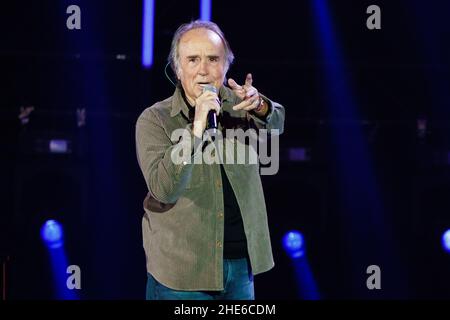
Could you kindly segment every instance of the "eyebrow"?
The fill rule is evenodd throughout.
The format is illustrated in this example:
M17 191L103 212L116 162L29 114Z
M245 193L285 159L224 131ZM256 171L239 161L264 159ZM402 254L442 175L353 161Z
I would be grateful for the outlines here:
M207 55L207 58L220 58L220 55ZM185 57L189 59L193 58L197 58L200 56L198 55L188 55L190 56Z

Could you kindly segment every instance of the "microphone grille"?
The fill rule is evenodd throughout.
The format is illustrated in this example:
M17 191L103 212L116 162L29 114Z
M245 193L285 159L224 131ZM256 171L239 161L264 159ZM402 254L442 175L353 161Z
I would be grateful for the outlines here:
M212 92L217 93L217 88L215 86L211 85L204 85L203 88L203 93L207 91L211 91Z

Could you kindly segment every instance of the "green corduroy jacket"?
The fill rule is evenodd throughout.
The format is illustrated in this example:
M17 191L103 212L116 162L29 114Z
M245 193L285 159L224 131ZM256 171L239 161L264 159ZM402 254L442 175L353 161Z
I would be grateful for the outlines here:
M173 95L167 99L157 103L143 111L136 122L136 144L138 161L148 188L148 194L144 202L144 215L142 221L143 244L146 256L147 270L162 284L175 290L223 290L223 250L224 228L224 205L220 165L215 161L209 165L207 161L195 162L205 150L211 151L209 142L201 143L204 149L196 147L195 142L202 141L192 134L192 124L189 120L189 108L182 96L182 89L178 86ZM275 134L281 134L284 129L285 110L283 106L262 96L269 106L269 112L263 120L251 112L241 110L235 111L231 108L241 101L228 87L222 86L219 91L221 110L219 117L219 132L223 132L223 145L234 147L217 148L217 157L222 154L225 171L235 194L242 216L252 271L254 275L270 270L274 265L264 195L260 177L260 167L258 162L253 163L247 158L245 163L238 163L237 154L243 150L248 153L252 146L250 142L245 143L228 134L227 129L253 130L257 132L264 128ZM181 159L178 155L184 147L188 150ZM184 135L173 135L176 129L183 131ZM278 151L276 146L271 145L271 152ZM209 153L216 157L216 149ZM269 143L279 139L268 139Z

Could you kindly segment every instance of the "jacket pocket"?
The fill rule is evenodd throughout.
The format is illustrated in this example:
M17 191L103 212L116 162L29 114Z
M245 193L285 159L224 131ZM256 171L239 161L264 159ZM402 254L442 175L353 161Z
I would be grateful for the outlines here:
M151 192L148 192L143 202L143 207L148 210L152 212L161 213L163 213L171 209L177 203L169 204L163 203L159 201L152 196Z

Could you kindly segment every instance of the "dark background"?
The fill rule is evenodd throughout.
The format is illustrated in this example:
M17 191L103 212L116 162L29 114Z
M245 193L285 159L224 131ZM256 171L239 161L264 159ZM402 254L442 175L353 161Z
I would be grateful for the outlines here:
M303 231L306 240L308 261L323 299L450 298L450 256L440 248L441 233L450 227L449 134L449 87L450 28L447 22L450 5L449 1L327 1L345 72L358 112L356 117L334 117L324 93L333 89L325 82L324 69L328 63L319 52L320 45L311 0L296 1L213 1L212 20L222 28L237 58L227 75L242 83L247 72L252 72L256 89L286 107L285 133L281 136L280 169L276 176L262 176L268 210L276 268L255 278L256 297L266 299L298 299L293 267L282 247L281 237L290 229ZM156 1L154 63L151 69L141 67L142 1L17 1L2 8L0 30L1 93L0 97L1 247L2 258L8 256L8 299L53 299L47 253L39 237L39 228L46 219L56 218L65 226L68 263L80 265L82 272L81 299L144 299L146 281L145 260L141 237L142 200L146 194L146 186L136 160L134 137L135 120L145 108L171 95L174 88L163 74L172 36L179 24L198 18L199 1ZM332 136L335 128L346 130L347 125L359 127L370 153L371 166L383 204L383 218L392 236L384 240L386 228L353 234L347 226L349 217L357 215L357 230L364 230L372 222L365 218L366 210L348 213L342 203L340 177L355 174L337 169ZM56 155L40 150L39 146L54 137L72 141L70 154ZM369 291L366 287L366 266L379 265L382 271L382 290ZM366 29L366 9L371 3L382 7L382 30ZM67 30L66 7L75 3L81 7L81 30ZM309 161L293 161L289 157L290 148L306 148ZM18 118L20 106L35 107L28 124L22 125ZM86 125L79 129L76 124L76 109L86 108ZM418 130L417 119L426 120L426 129ZM366 209L379 204L366 203Z

